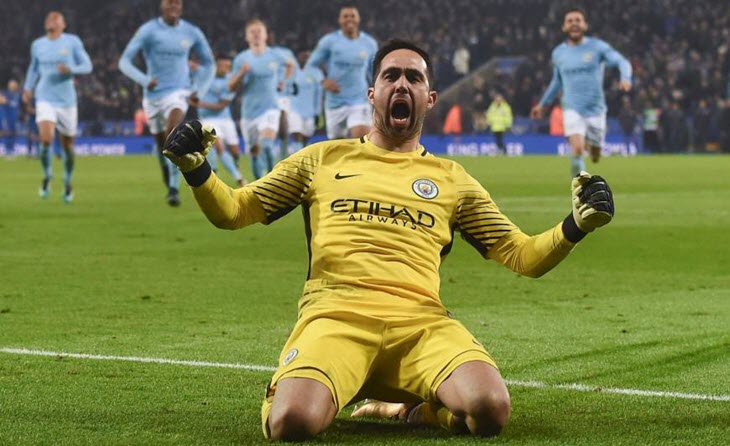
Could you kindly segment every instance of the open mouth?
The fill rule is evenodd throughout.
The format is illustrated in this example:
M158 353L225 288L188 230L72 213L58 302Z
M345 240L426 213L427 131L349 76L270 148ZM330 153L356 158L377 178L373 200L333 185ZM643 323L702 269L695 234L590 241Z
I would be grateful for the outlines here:
M408 102L402 99L400 100L395 100L391 107L390 113L393 120L397 125L406 125L411 115L411 108Z

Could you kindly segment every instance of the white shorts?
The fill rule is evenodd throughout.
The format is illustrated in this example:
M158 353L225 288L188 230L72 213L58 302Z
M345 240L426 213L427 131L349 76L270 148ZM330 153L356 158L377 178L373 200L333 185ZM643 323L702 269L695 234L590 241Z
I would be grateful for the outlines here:
M278 109L271 109L256 118L252 120L241 119L241 129L244 141L246 154L249 152L251 147L258 144L260 139L260 133L267 129L272 131L277 134L279 130L280 115L281 111Z
M302 118L302 116L294 111L290 111L288 115L288 126L289 134L299 133L309 138L314 134L315 128L315 118Z
M59 107L44 101L36 101L36 123L47 121L53 122L59 133L65 136L76 136L78 120L77 106L67 107Z
M203 118L200 120L202 125L210 125L214 128L219 139L224 142L225 145L230 146L238 146L239 142L239 138L236 129L235 122L230 118Z
M334 109L325 109L325 114L327 133L329 139L347 138L349 129L358 126L372 126L372 113L371 106L367 103L349 106L344 106Z
M568 109L563 111L564 127L564 134L568 137L574 135L580 135L585 136L586 144L592 146L602 147L605 139L606 129L606 114L600 115L585 117L573 110Z
M290 106L291 102L290 97L286 96L279 96L277 99L277 105L279 109L280 110L287 113L287 115L289 114L290 110Z
M148 123L150 131L153 135L165 132L167 127L167 120L173 109L180 109L184 115L188 109L188 104L187 99L190 94L188 90L180 89L172 92L165 96L158 99L149 99L145 98L142 103L143 109L148 119Z

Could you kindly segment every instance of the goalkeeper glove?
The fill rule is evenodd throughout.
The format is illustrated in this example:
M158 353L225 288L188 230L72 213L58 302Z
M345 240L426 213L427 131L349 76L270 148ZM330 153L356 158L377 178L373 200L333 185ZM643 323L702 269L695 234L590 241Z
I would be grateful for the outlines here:
M582 231L586 233L592 232L597 228L608 224L612 219L614 215L614 204L612 192L606 181L602 177L582 171L579 175L573 178L571 185L572 193L572 215L578 228Z
M184 173L192 171L204 163L207 155L216 140L216 133L214 128L210 125L202 126L198 120L191 120L179 124L168 136L165 142L162 153Z

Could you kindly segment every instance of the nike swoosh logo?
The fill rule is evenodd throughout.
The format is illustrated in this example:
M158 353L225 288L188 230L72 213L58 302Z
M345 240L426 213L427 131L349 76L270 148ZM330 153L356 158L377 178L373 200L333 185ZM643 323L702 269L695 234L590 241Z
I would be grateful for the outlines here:
M335 176L335 179L338 180L349 178L357 176L359 176L362 174L355 174L347 175L343 175L338 172Z

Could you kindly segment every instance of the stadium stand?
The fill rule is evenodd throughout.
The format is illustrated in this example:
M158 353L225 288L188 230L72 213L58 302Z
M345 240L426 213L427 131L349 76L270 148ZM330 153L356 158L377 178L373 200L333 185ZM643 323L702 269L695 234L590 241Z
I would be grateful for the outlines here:
M644 114L656 109L660 111L659 131L667 137L658 150L676 151L691 146L701 150L711 141L724 141L725 148L730 147L730 110L728 76L730 69L730 10L721 2L710 0L619 0L587 3L590 33L606 40L630 59L634 69L634 87L629 104L622 109L622 96L615 87L618 78L615 70L607 70L606 87L609 116L623 116L623 124L641 123ZM466 119L482 116L495 89L504 94L517 116L526 116L551 78L550 51L562 38L560 30L563 8L575 2L538 0L453 0L446 2L431 0L385 0L378 2L350 1L361 9L362 28L381 40L395 36L414 39L434 55L438 90L444 90L462 78L465 66L469 73L492 59L509 56L522 56L520 64L488 82L481 82L479 93L460 100ZM117 59L128 39L141 24L158 14L158 2L153 0L109 1L100 6L93 0L61 0L53 5L67 16L68 30L81 36L94 63L94 73L78 83L80 119L87 134L131 132L130 122L141 101L141 90L117 70ZM186 1L183 16L204 29L214 51L233 52L244 46L243 23L249 18L260 17L269 24L276 43L296 49L311 48L321 35L337 28L337 12L342 3L325 0L298 1L294 0L208 0L204 2ZM27 65L30 42L43 33L42 24L49 5L15 0L6 2L0 24L15 31L0 37L0 48L6 61L0 68L2 86L11 78L22 80ZM481 131L479 120L464 123L464 132ZM547 120L539 129L548 132Z

